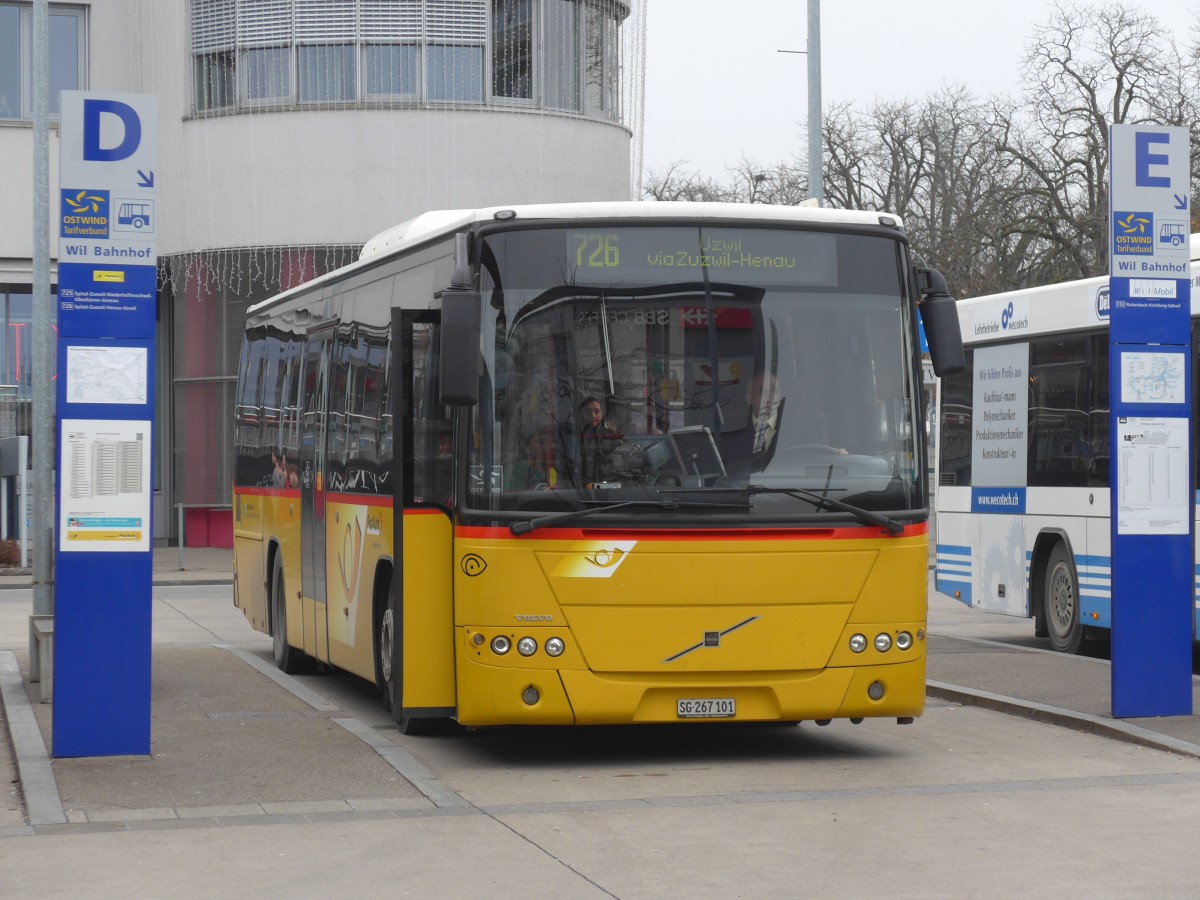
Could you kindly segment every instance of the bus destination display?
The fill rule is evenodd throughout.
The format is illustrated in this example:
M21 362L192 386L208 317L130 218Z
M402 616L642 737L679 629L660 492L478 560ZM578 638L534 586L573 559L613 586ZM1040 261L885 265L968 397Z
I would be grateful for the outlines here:
M756 281L764 279L788 283L833 285L836 280L836 243L831 236L795 231L756 229L688 229L648 227L644 228L567 232L567 259L584 281L598 276L613 277L620 281L670 278L726 280L751 276Z

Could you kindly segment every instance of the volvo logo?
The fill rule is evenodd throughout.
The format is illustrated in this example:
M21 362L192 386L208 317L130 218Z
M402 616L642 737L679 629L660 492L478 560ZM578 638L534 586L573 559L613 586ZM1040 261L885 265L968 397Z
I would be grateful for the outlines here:
M703 632L702 640L664 660L667 663L673 662L699 649L707 647L719 647L721 638L757 620L759 616L754 616L743 621L722 631L707 631Z
M523 615L519 614L514 616L515 620L521 622L552 622L554 617L551 615Z

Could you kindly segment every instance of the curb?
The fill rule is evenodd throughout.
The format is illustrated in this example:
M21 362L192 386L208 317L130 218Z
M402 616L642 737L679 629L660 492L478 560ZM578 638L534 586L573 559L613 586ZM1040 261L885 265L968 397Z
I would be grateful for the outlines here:
M1200 759L1200 745L1161 734L1142 727L1103 717L935 681L926 681L926 696L954 701L967 705L971 705L1104 737Z
M50 757L40 731L14 654L10 651L0 651L0 699L5 707L12 747L27 819L31 827L50 824L63 824L67 821L51 764Z

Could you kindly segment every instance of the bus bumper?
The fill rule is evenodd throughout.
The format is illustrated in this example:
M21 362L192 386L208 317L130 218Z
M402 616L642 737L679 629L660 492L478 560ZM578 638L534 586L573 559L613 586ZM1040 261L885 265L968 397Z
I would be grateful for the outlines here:
M457 718L465 726L668 723L709 721L713 719L679 718L679 699L731 698L736 704L736 715L721 721L770 722L878 717L908 718L921 715L925 705L925 657L906 662L877 666L833 667L814 672L744 674L724 679L717 673L674 679L634 675L606 675L582 670L512 669L485 665L471 660L460 660Z

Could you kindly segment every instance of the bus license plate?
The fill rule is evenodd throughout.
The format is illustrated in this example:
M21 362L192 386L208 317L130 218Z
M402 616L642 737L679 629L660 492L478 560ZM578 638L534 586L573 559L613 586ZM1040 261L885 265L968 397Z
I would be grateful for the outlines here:
M736 701L732 698L706 698L702 699L677 699L677 714L679 718L728 718L735 717L736 711Z

